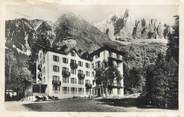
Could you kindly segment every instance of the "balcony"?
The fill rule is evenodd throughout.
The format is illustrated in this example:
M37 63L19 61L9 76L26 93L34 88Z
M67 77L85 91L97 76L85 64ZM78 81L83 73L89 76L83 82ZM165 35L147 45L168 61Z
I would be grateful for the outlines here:
M122 62L122 56L121 55L113 54L109 54L109 60L114 60L118 62Z
M85 78L85 74L81 73L78 73L78 78L80 79L84 79Z
M65 70L63 72L62 70L62 75L65 79L66 78L70 76L70 72Z
M57 86L61 86L61 81L59 80L52 80L52 85Z
M70 65L71 69L77 69L78 68L78 64L74 62L71 62Z
M38 74L38 79L41 80L42 80L42 73L40 71Z
M92 84L88 83L85 84L86 89L91 89L92 88Z
M38 70L41 71L42 71L42 64L38 64Z
M111 88L123 88L121 85L121 83L112 83L114 84L109 84L108 87Z

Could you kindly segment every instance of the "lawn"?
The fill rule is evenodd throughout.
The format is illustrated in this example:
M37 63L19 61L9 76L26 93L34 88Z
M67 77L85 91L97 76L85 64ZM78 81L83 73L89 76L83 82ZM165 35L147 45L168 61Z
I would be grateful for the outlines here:
M136 111L140 112L145 111L159 111L157 112L164 111L173 111L175 110L162 109L143 107L139 106L137 103L135 98L117 99L83 99L75 98L72 98L68 99L63 99L55 101L37 103L27 104L22 105L29 110L34 111L42 111L64 112L132 112Z

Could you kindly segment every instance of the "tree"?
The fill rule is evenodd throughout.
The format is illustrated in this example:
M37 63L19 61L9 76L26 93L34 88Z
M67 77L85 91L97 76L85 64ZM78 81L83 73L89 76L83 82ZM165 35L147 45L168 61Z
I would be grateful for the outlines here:
M104 69L101 68L103 67L99 68L95 70L96 72L95 78L96 84L98 87L98 92L97 90L98 94L96 95L100 96L101 95L101 91L103 94L102 90L103 91L102 87L103 89L102 84L102 82L104 78L103 73Z
M174 31L171 33L167 35L169 35L168 38L169 42L168 43L168 47L166 55L159 54L155 63L155 65L150 65L152 66L147 67L146 74L146 89L144 92L145 96L143 96L143 100L148 104L155 105L160 107L169 108L178 108L178 75L179 51L179 17L177 16L175 16L175 24L173 27Z
M15 99L19 99L23 97L24 96L24 92L26 87L26 82L31 82L30 77L31 77L31 73L30 72L27 68L27 66L22 64L22 62L15 53L12 49L6 49L5 52L6 52L5 57L5 91L8 90L12 90L16 92L17 92L17 98ZM5 100L7 100L7 95L5 95Z
M167 63L168 72L167 76L168 74L168 84L169 82L168 89L169 87L168 96L169 94L168 101L168 106L172 108L178 108L178 65L174 58L170 58L170 59Z
M130 68L126 65L124 63L123 71L124 69L124 81L125 93L129 94L131 93L135 93L142 92L145 86L145 81L144 70L143 68L139 68L135 67Z
M146 97L145 97L147 102L146 103L157 106L162 107L163 107L167 104L168 90L168 84L169 86L167 75L167 69L166 65L165 56L161 54L159 54L156 62L155 65L151 65L147 67L146 80Z
M179 56L179 16L178 15L174 16L175 18L175 26L174 24L173 29L174 31L170 35L168 39L169 40L168 45L167 53L166 57L168 65L167 68L169 68L168 70L169 86L169 101L168 106L174 108L172 107L177 108L178 108L178 72Z
M177 62L173 59L175 58L170 58L169 61L167 61L165 56L160 54L159 54L156 62L155 65L151 65L147 67L146 76L146 89L144 93L146 94L144 98L146 104L149 104L154 105L160 107L168 108L170 107L174 107L176 108L178 104L178 67Z
M117 70L117 66L113 65L113 63L109 61L107 62L108 61L103 61L103 62L100 68L96 70L96 84L100 87L99 91L100 89L101 93L106 95L106 96L111 92L113 87L116 87L121 86L121 81L123 77L120 73L118 69ZM117 81L117 86L114 86L114 81Z
M175 25L173 26L173 30L175 30L171 33L173 34L170 34L168 39L169 43L168 41L167 57L167 61L168 60L172 57L174 58L177 63L179 63L179 16L178 15L174 16L175 18Z
M7 80L11 80L12 68L16 63L16 59L14 55L13 51L6 49L5 52L6 50L5 59L5 71L8 76Z

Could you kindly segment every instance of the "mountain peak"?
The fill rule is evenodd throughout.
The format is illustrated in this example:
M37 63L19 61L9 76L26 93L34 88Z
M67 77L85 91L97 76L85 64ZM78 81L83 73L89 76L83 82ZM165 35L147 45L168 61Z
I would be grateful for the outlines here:
M56 23L56 25L62 22L67 20L68 21L74 21L79 22L83 21L84 22L88 22L84 20L81 16L71 12L67 12L63 14L56 20L55 25Z
M101 46L103 41L105 40L109 40L109 38L103 33L94 26L92 25L88 22L78 15L70 12L68 12L66 13L61 15L61 17L59 17L55 24L56 24L55 32L56 34L56 38L53 43L53 47L56 47L57 49L57 43L61 43L64 41L69 39L76 40L77 44L77 46L76 44L77 49L81 49L90 52L88 51L92 51L94 48L99 47Z
M163 33L164 31L164 26L160 24L162 23L156 19L150 18L151 19L145 18L140 16L139 18L131 14L130 10L129 9L125 9L125 10L122 14L122 11L115 13L115 15L112 15L106 19L102 20L101 22L95 23L95 25L98 29L107 34L110 38L112 40L129 41L133 39L162 39L164 35Z

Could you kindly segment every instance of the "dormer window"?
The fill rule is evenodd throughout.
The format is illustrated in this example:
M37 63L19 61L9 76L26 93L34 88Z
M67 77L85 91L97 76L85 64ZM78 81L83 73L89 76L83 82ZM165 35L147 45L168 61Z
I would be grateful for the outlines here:
M75 56L76 55L74 51L72 51L71 54L71 56Z
M99 58L100 57L100 53L98 53L95 57L95 58Z

